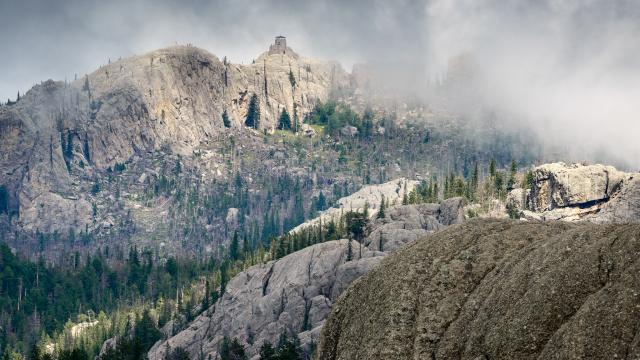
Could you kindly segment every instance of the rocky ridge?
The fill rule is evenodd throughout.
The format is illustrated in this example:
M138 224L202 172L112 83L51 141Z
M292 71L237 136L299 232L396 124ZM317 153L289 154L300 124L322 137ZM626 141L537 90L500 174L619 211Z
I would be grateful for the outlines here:
M91 225L91 204L85 193L77 192L78 172L91 179L93 173L127 161L137 154L165 149L179 154L190 155L201 145L221 133L224 128L221 115L226 110L234 127L242 127L251 94L258 94L261 111L261 129L273 129L281 110L286 109L302 118L318 102L327 100L331 92L349 92L349 76L337 63L319 61L286 54L263 54L250 65L232 64L194 46L176 46L109 63L93 73L69 83L49 80L33 87L14 105L0 107L0 143L3 149L0 159L1 184L8 190L10 210L18 214L21 227L30 230L66 232L69 227L81 229Z
M318 216L297 226L290 231L297 232L309 226L317 225L320 223L326 223L332 220L336 220L346 212L350 211L363 212L366 206L370 218L376 215L382 200L384 197L385 203L392 205L397 205L401 203L404 195L410 193L419 183L418 181L401 178L381 184L366 186L352 194L339 199L336 205L319 213Z
M193 356L211 355L215 358L223 337L238 338L247 348L250 355L256 355L265 341L275 344L282 333L298 336L304 351L309 354L318 342L320 331L332 305L343 291L356 279L374 268L384 256L423 235L464 220L462 198L444 200L443 204L399 205L390 207L384 219L371 220L368 229L371 235L365 239L361 258L356 241L352 242L354 259L347 262L348 240L331 241L311 246L275 261L252 267L235 276L228 284L226 292L218 302L192 322L189 327L166 340L155 344L148 354L150 359L162 359L168 348L183 347ZM384 251L379 251L378 235L381 231L389 241L385 241ZM371 186L364 189L366 194L375 194Z

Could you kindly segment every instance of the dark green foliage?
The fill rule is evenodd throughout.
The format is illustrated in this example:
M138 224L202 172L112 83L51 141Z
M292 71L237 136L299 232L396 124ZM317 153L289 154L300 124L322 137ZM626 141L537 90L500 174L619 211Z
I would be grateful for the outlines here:
M371 109L367 108L364 113L362 117L362 122L359 128L359 133L362 139L366 139L370 138L373 134L374 129L374 125L373 121L374 119L374 115Z
M348 232L352 238L358 241L362 240L364 236L367 219L364 213L350 211L345 214L345 218L346 226Z
M57 360L88 360L88 356L86 352L84 350L76 348L77 349L67 350L62 350L58 355Z
M509 178L507 182L507 191L509 191L513 189L515 185L516 181L516 177L518 169L518 166L515 160L512 160L510 170Z
M279 118L278 127L281 130L291 130L292 126L291 121L291 119L286 109L287 108L283 108Z
M126 165L123 163L116 162L113 168L113 171L116 172L122 172L126 169Z
M276 351L273 347L271 343L267 342L265 342L261 347L259 355L260 355L260 360L276 360L278 359Z
M229 280L228 269L227 270L228 265L227 262L223 262L220 268L220 289L219 294L220 298L224 294L226 290L226 286Z
M235 338L232 340L225 336L223 339L220 349L220 360L246 360L247 358L246 352L244 346Z
M4 185L0 185L0 214L9 212L9 195L7 189L8 188Z
M231 123L226 109L225 109L222 114L222 116L223 124L225 128L229 128L231 127Z
M101 183L97 182L93 184L90 190L90 193L95 196L96 195L100 192L101 188L100 189L100 184Z
M83 142L83 152L86 160L90 163L91 163L91 159L89 141L88 136L87 138L86 136Z
M235 231L229 247L229 258L233 261L237 260L240 258L239 239L237 231Z
M535 178L533 172L531 171L527 171L527 172L524 179L522 187L526 189L532 189L533 186L535 182Z
M262 346L259 354L260 356L259 360L300 360L304 359L303 354L299 347L299 341L295 335L292 339L285 334L287 333L282 333L279 340L277 349L274 349L271 343L265 342Z
M67 136L66 141L64 144L63 154L65 158L69 160L73 158L73 139L74 137L71 131L67 130Z
M32 334L46 333L51 334L62 329L66 321L74 318L80 312L89 309L110 311L117 308L121 305L134 302L143 297L152 300L174 297L178 284L185 284L209 271L217 271L217 269L206 270L206 265L187 260L168 259L165 266L155 266L149 252L144 251L141 256L133 248L127 262L117 267L109 267L101 251L83 261L79 254L65 267L50 268L41 261L35 263L16 257L6 244L0 244L0 283L2 287L0 294L0 312L11 316L0 316L0 328L13 330L13 335L0 331L0 347L4 348L17 337L30 340ZM141 342L140 347L148 346L157 340L159 333L148 313L140 318L140 324L135 331ZM49 235L38 233L38 240L44 243L55 240ZM35 328L32 320L37 316L39 326ZM80 238L91 237L82 232ZM146 286L153 280L153 287ZM26 353L29 348L21 350Z
M85 81L83 87L83 91L85 91L87 92L89 97L91 97L91 94L89 81L88 76L85 76Z
M496 163L495 159L491 159L489 167L489 173L492 178L496 176Z
M290 68L289 76L289 80L292 87L293 88L295 88L297 84L295 77L291 69Z
M323 192L321 190L320 192L317 199L315 207L317 211L322 211L326 209L327 207L327 203L326 198Z
M143 349L150 349L153 344L157 341L162 338L162 333L157 327L154 321L151 317L148 309L143 312L142 316L137 322L134 331L134 336L140 343Z
M382 195L380 204L377 216L378 219L381 219L385 217L385 207L386 207L384 195Z
M349 107L342 105L337 106L334 102L329 102L325 104L318 104L308 116L306 120L307 123L323 125L325 126L325 132L330 135L335 136L340 135L340 130L347 125L353 126L357 129L359 134L363 134L363 121L361 117Z
M256 94L252 94L248 107L247 115L245 121L245 126L253 128L258 129L260 125L260 107L258 98Z
M124 337L118 339L115 347L107 349L103 355L99 357L99 360L145 360L145 354L148 349L144 349L140 342L138 338L132 337Z

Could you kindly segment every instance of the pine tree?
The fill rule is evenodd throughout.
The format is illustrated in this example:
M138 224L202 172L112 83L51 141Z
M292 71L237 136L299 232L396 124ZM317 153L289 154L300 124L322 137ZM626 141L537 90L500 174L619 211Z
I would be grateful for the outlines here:
M225 128L229 128L231 127L231 123L226 109L225 109L222 114L222 116L223 124Z
M378 209L378 219L384 219L385 214L384 211L385 207L384 200L384 195L382 195L382 199L380 201L380 209Z
M9 195L7 189L8 188L4 185L0 185L0 214L9 212Z
M249 103L246 120L245 121L245 125L254 129L258 129L260 124L260 108L258 98L256 94L254 93L251 98Z
M496 175L496 161L493 159L491 159L489 167L489 173L492 178L494 178Z
M290 68L289 76L289 80L292 87L293 88L295 89L297 83L294 75L291 69Z
M229 340L229 338L225 336L222 343L220 351L220 360L246 360L247 358L246 351L243 345L234 337L233 340Z
M263 360L279 360L275 350L270 342L264 342L260 349L260 354L259 352L260 358L258 359Z
M321 211L325 210L327 205L326 198L322 191L320 191L317 202L316 203L316 210Z
M278 128L281 130L291 130L292 125L291 123L291 119L286 109L287 108L283 108L279 118Z
M510 169L510 173L509 178L507 184L507 190L509 191L513 189L515 185L516 181L517 172L518 168L517 164L515 160L512 160L511 166Z
M86 74L85 76L85 81L83 86L83 90L87 92L89 98L91 98L91 93L88 76Z
M296 134L299 131L300 123L297 110L297 105L294 101L293 108L293 130Z
M226 290L226 286L228 281L227 263L226 261L221 264L220 271L220 286L219 297L222 297Z
M229 248L229 258L234 261L239 259L239 242L238 235L237 231L235 231L231 242Z
M475 162L471 180L471 186L474 193L475 193L476 190L479 182L479 175L478 162Z

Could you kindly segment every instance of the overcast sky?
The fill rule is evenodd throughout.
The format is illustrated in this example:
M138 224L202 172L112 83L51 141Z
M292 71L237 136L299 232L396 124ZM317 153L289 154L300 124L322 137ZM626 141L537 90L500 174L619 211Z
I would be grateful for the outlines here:
M74 0L0 0L0 32L3 36L0 64L0 99L15 98L18 91L24 92L35 83L50 78L62 80L89 72L111 59L142 53L177 43L184 44L189 43L207 50L220 57L227 56L231 61L247 63L267 49L276 34L287 36L289 45L301 55L338 60L349 70L354 62L360 62L372 57L391 58L392 52L396 54L395 60L401 61L409 49L412 54L424 53L424 36L425 4L421 1L347 1L278 1L235 0L223 1L120 0L108 1Z
M61 80L90 72L111 59L141 53L177 43L190 43L234 62L249 62L267 48L275 35L286 35L291 47L304 56L338 60L349 70L353 63L369 61L385 66L389 77L406 89L421 89L417 85L442 76L451 57L464 53L471 55L476 71L479 100L515 124L532 124L547 137L567 143L586 143L618 154L640 169L640 24L640 0L348 0L311 1L291 0L230 0L226 1L118 0L0 0L0 33L2 37L0 60L0 99L15 98L17 91L24 92L37 82L51 78Z

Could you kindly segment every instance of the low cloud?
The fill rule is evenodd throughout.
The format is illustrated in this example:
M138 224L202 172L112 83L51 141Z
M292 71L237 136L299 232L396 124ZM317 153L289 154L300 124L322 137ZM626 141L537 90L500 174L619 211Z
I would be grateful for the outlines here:
M474 104L496 112L501 120L508 125L523 125L534 130L552 147L566 149L575 160L609 159L627 167L640 169L640 3L633 1L566 1L552 0L530 1L464 0L454 1L432 1L427 8L428 73L441 74L446 71L449 59L460 54L468 54L473 63L474 77ZM456 109L462 112L474 109Z

